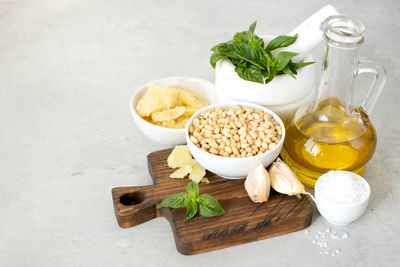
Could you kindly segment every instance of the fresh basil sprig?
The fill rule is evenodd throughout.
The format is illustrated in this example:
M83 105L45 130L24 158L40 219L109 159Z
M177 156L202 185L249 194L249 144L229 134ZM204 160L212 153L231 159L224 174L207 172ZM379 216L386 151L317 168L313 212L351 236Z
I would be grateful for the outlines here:
M186 214L183 221L187 221L194 217L198 213L204 217L211 217L223 215L226 213L219 203L215 198L209 195L205 194L199 195L199 188L198 184L193 181L187 184L187 193L179 193L175 195L169 197L163 200L157 207L157 209L164 207L173 208L181 208L186 207Z
M214 69L217 62L227 56L235 66L235 70L242 79L259 83L266 84L273 80L276 75L287 74L294 78L297 73L297 70L316 62L309 62L293 63L292 58L299 54L297 53L285 51L280 52L273 58L271 51L280 48L289 46L297 40L298 34L291 36L279 36L269 42L266 48L263 39L254 34L256 22L250 25L249 30L236 33L231 40L217 45L212 48L213 53L210 58L210 64Z

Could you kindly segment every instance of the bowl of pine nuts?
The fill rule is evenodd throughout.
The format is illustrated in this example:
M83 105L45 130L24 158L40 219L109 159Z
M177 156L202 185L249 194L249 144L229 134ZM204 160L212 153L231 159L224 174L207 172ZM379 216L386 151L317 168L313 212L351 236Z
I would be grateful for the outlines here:
M274 161L278 156L282 148L285 136L285 128L283 123L279 116L267 108L256 104L241 102L236 102L232 103L219 103L208 106L196 112L187 123L185 130L185 138L192 155L203 167L219 176L230 179L240 179L245 178L252 168L260 162L266 167Z

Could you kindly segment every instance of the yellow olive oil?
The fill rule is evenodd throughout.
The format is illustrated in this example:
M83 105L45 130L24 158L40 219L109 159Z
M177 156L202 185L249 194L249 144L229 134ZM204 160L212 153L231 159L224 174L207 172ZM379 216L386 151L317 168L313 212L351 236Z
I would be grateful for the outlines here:
M314 187L316 180L323 174L330 170L346 170L361 174L364 172L364 166L373 155L376 145L376 135L374 127L363 112L356 116L349 116L345 111L343 106L334 105L331 101L327 101L315 111L310 113L296 120L292 120L291 124L287 127L284 148L281 154L284 160L295 173L302 183L310 187Z

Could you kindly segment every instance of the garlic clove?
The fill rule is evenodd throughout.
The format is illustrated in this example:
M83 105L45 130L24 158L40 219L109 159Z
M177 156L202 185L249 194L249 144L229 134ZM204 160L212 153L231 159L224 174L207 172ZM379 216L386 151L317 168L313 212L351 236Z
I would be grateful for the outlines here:
M305 190L304 185L298 180L296 176L290 168L279 158L270 166L269 172L271 181L271 185L273 189L280 193L289 195L290 196L301 194L308 194Z
M267 202L270 194L270 176L267 171L261 163L259 163L250 171L244 183L245 188L251 200L256 203Z

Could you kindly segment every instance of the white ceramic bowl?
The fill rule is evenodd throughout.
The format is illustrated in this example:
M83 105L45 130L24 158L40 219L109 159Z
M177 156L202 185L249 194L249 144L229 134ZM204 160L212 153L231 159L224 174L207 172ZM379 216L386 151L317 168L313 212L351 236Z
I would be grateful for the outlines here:
M245 178L251 169L260 162L266 167L274 161L278 156L282 148L285 136L285 128L283 123L279 116L267 108L256 104L241 102L235 102L233 103L219 103L211 105L200 110L193 115L186 125L185 134L187 144L192 155L203 167L217 175L229 179L240 179ZM282 129L282 136L277 146L272 149L262 154L250 157L238 158L231 158L214 155L199 148L189 139L189 129L192 124L193 119L199 116L203 112L218 107L225 107L225 108L234 106L235 105L247 106L253 109L260 109L272 115L276 122L278 122Z
M217 62L215 72L215 85L230 98L236 101L241 101L255 103L261 105L270 107L271 106L292 104L300 101L312 94L316 86L316 64L310 65L298 70L298 73L295 79L287 75L278 75L269 83L267 85L248 81L240 78L235 71L235 67L229 59L224 59ZM261 36L267 41L272 40L275 36L271 35ZM304 61L313 61L312 56L307 56Z
M313 100L315 96L315 89L314 89L306 96L298 101L294 102L295 103L276 105L269 105L265 106L277 114L282 120L285 124L286 125L288 125L292 116L297 109L303 105ZM218 86L218 83L216 83L215 86L216 102L225 102L223 103L237 102L238 100L233 99Z
M356 178L361 180L365 185L367 189L367 196L359 202L354 204L337 203L330 200L325 197L320 192L320 187L324 180L327 174L322 175L317 181L315 185L315 199L318 210L323 217L332 224L337 225L345 225L349 224L359 218L365 211L368 205L370 194L370 188L368 182L360 176L351 172L343 171L334 171L337 172L344 172L349 174Z
M186 143L184 129L175 129L158 126L150 123L145 120L138 115L135 109L138 101L143 95L146 92L147 88L146 84L139 87L130 98L129 105L130 110L135 123L142 133L155 142L161 144L170 146L175 145L184 144ZM152 81L150 81L160 86L165 87L176 85L189 89L200 96L202 100L210 104L215 103L215 86L209 81L197 78L176 76L177 77L167 77Z

